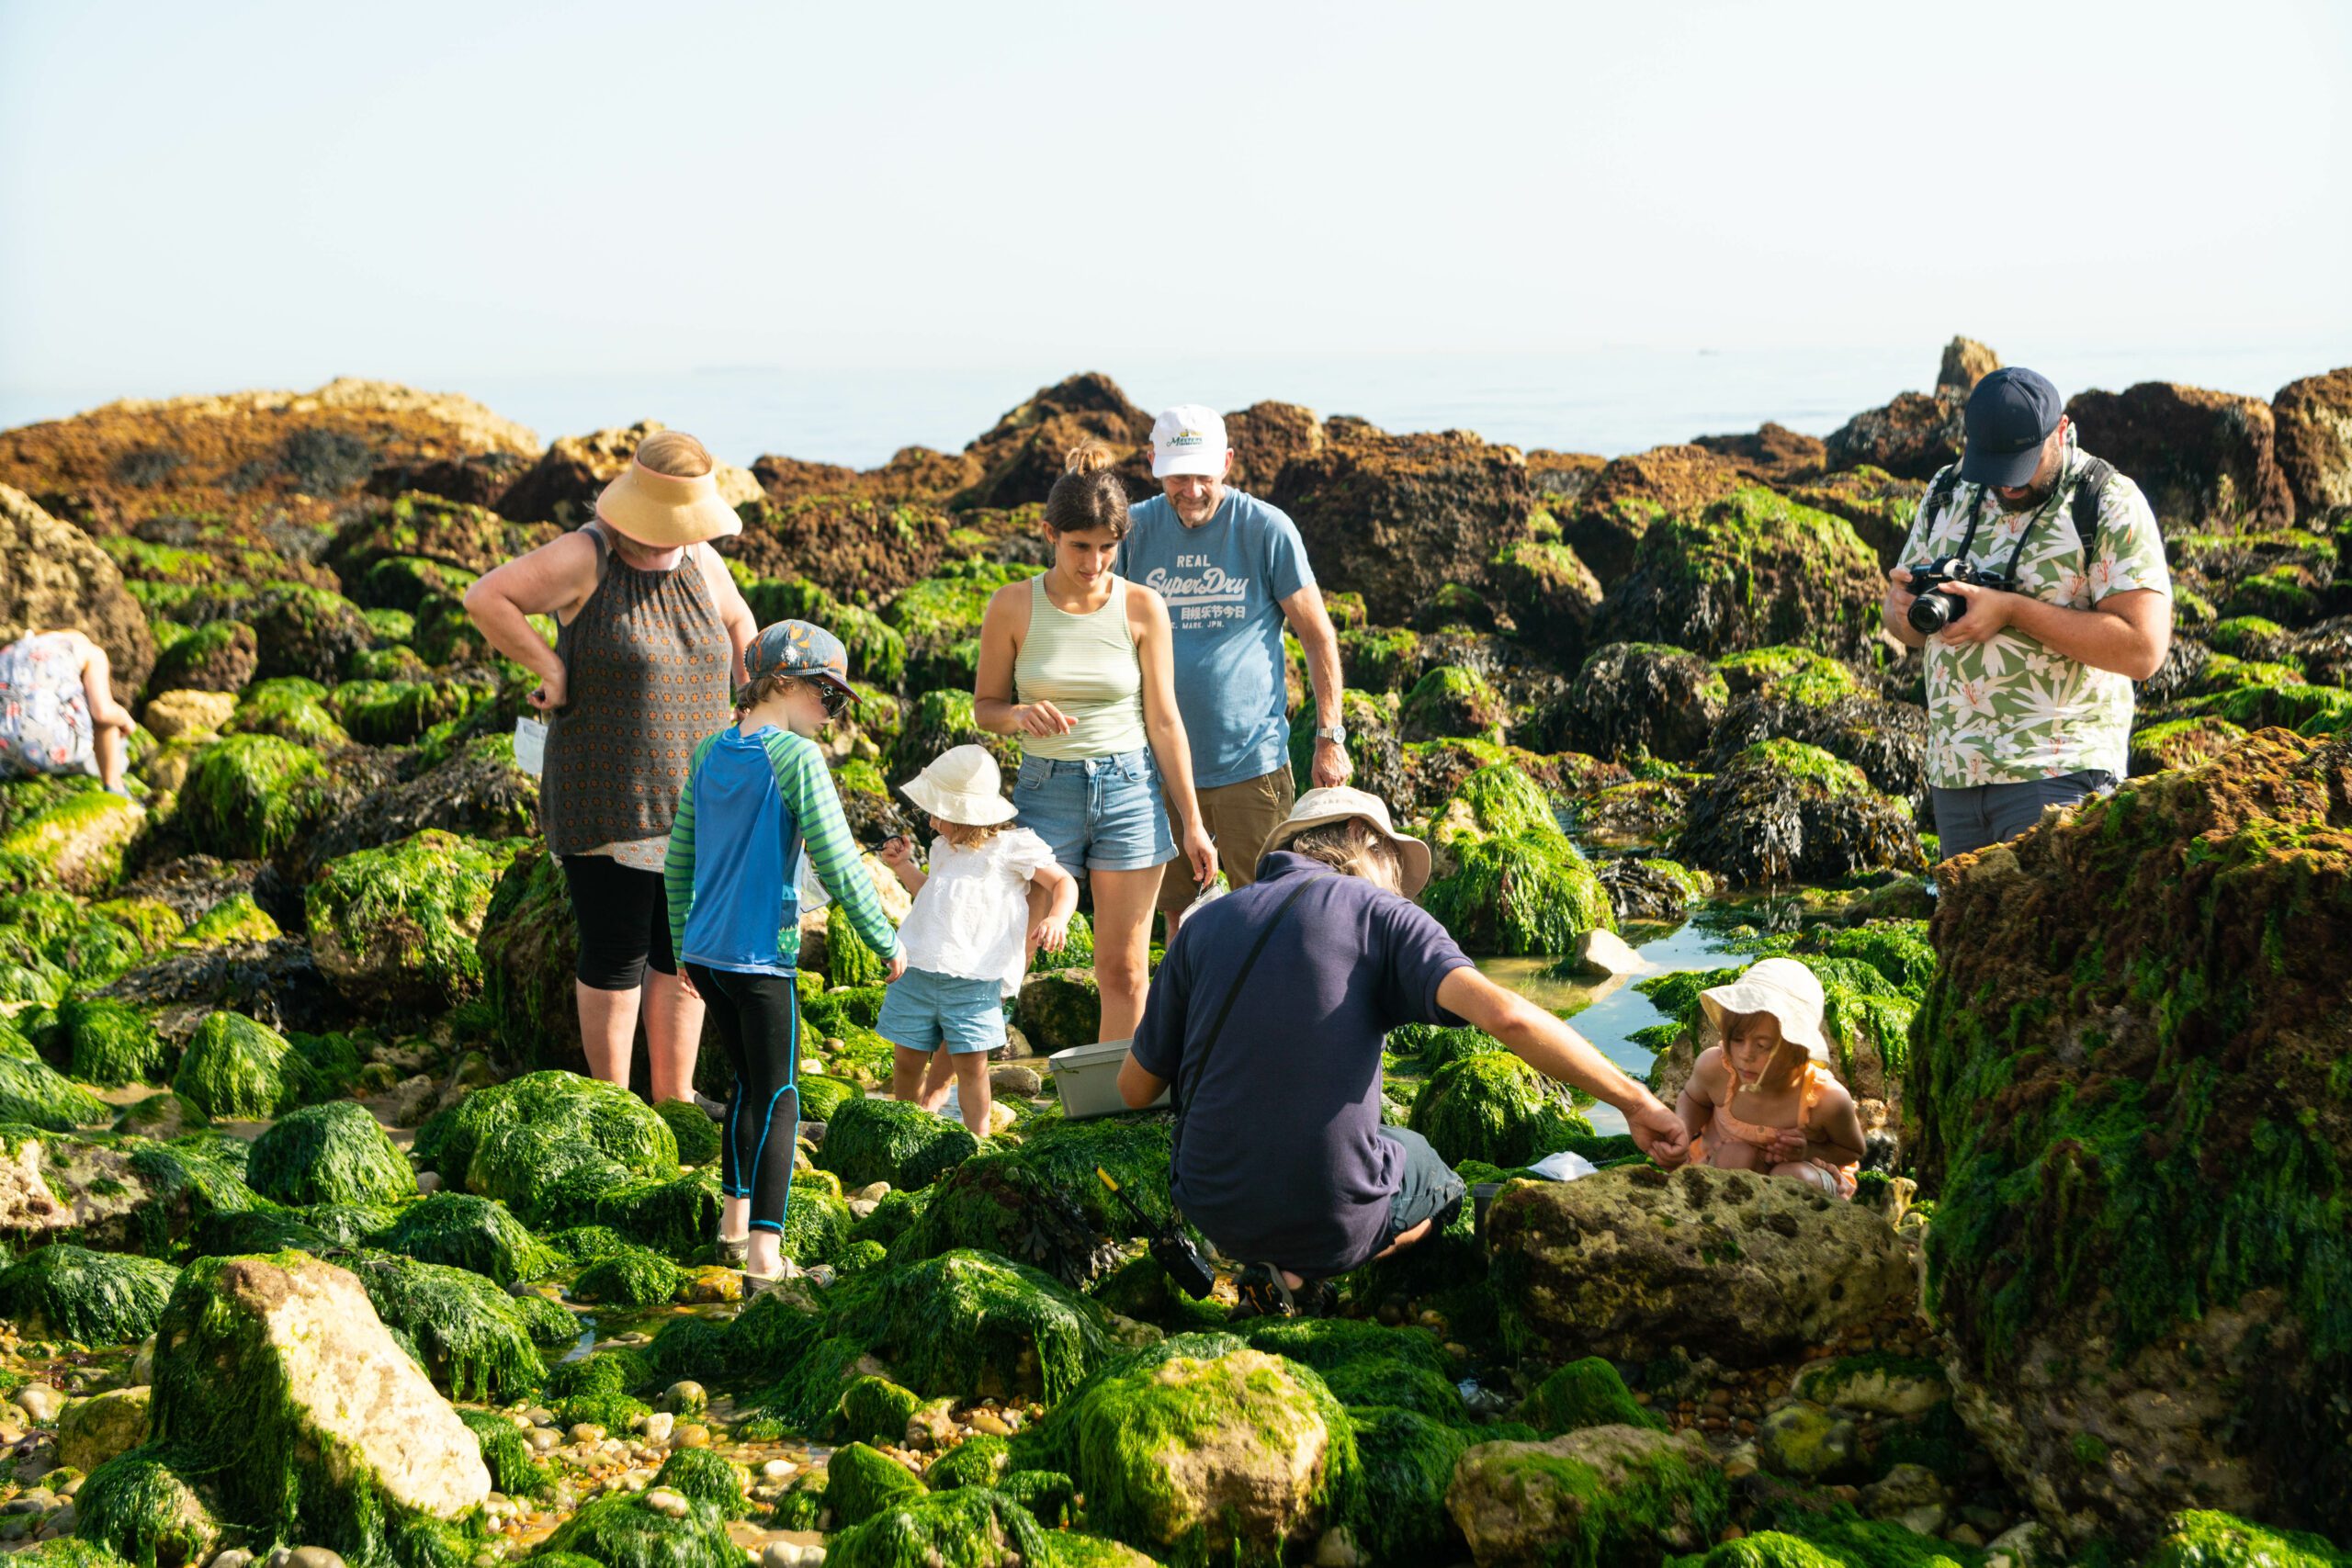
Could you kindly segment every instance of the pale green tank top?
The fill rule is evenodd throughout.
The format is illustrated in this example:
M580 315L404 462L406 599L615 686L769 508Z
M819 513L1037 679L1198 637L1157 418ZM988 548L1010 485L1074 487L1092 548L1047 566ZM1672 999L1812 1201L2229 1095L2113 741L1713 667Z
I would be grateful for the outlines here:
M1127 581L1115 578L1114 591L1101 608L1086 615L1063 612L1051 602L1042 573L1034 578L1030 624L1018 651L1014 672L1018 702L1049 701L1075 724L1068 734L1052 738L1022 735L1024 755L1071 761L1106 757L1143 750L1148 745L1141 697L1142 680L1138 655L1127 618Z

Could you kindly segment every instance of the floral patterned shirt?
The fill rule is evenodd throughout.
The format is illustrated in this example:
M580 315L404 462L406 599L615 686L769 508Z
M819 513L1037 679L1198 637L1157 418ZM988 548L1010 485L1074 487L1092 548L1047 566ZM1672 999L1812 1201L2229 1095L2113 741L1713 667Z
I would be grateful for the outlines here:
M2129 678L2060 655L2023 631L2009 626L1984 642L1954 647L1931 637L1924 651L1929 728L1928 778L1935 787L1956 788L2033 781L2092 769L2125 776L2134 698ZM2062 479L2043 505L2030 513L2005 513L1992 496L1982 496L1983 511L1968 558L1971 568L2001 571L2024 536L2016 570L2018 592L2063 607L2086 610L2112 594L2139 590L2172 592L2157 520L2136 483L2117 472L2102 491L2095 556L2087 560L2072 519L2072 497L2087 460L2069 429ZM1958 553L1981 487L1961 482L1941 508L1916 518L1900 558L1908 564Z

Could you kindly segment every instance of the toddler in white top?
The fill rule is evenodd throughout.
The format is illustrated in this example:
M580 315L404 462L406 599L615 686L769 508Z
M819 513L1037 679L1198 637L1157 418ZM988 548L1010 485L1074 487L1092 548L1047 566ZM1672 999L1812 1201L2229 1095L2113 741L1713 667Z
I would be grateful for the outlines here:
M1009 825L1015 809L1001 794L1001 773L993 758L978 745L962 745L945 751L901 790L929 815L935 832L928 873L915 862L913 844L899 837L884 845L879 855L915 897L899 933L909 968L887 991L876 1030L894 1043L893 1097L929 1104L946 1086L923 1084L925 1064L940 1050L953 1066L962 1119L976 1135L986 1135L991 1103L987 1055L1006 1041L1003 1000L1017 994L1034 948L1062 948L1078 896L1077 884L1035 831ZM1044 902L1044 911L1032 927L1032 888Z

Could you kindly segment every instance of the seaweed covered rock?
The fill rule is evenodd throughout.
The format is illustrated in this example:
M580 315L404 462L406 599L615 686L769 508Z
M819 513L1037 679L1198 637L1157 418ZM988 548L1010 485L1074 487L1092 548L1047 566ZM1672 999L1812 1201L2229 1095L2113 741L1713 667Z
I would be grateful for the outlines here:
M926 1495L918 1482L912 1494L893 1494L828 1541L826 1562L834 1568L904 1568L911 1562L944 1568L1099 1568L1093 1560L1070 1556L1061 1532L1047 1534L1025 1508L1006 1495L985 1487L965 1486ZM1126 1568L1126 1564L1103 1564L1100 1568Z
M1445 1505L1448 1489L1470 1439L1462 1430L1413 1410L1385 1404L1349 1407L1360 1466L1362 1504L1346 1525L1353 1540L1374 1564L1460 1562L1467 1546Z
M370 1256L356 1259L351 1269L385 1325L408 1336L429 1371L460 1398L513 1400L536 1391L548 1374L533 1332L534 1324L516 1298L482 1277L466 1270L398 1257Z
M497 882L482 915L477 944L483 980L482 1000L497 1021L498 1035L509 1054L527 1066L585 1072L588 1066L579 1028L576 994L578 931L560 859L534 846L517 852Z
M394 844L355 853L329 863L304 893L312 949L320 966L345 997L359 1007L440 1011L469 998L481 984L482 967L477 942L494 886L516 853L517 842L482 843L430 829Z
M387 1203L416 1192L416 1182L407 1161L372 1114L355 1101L343 1100L298 1109L279 1120L255 1140L247 1167L247 1183L264 1197L287 1205Z
M862 1098L846 1101L835 1111L818 1156L819 1167L838 1176L846 1189L884 1181L899 1190L921 1189L978 1150L978 1141L963 1125L906 1102Z
M483 1276L503 1287L553 1273L563 1266L563 1257L535 1237L501 1202L468 1193L438 1190L402 1209L396 1222L373 1243L419 1261L462 1269Z
M1524 460L1514 448L1492 445L1467 432L1390 435L1361 421L1332 421L1318 451L1299 454L1286 463L1266 499L1293 516L1319 574L1360 592L1372 622L1391 625L1408 622L1449 584L1483 591L1498 547L1532 536L1529 525L1535 500Z
M1439 1068L1426 1079L1412 1107L1410 1128L1423 1134L1450 1165L1473 1160L1504 1168L1524 1167L1576 1140L1594 1135L1590 1123L1574 1108L1569 1091L1508 1051L1498 1049L1466 1054Z
M90 1471L75 1496L76 1537L141 1568L184 1568L209 1561L219 1543L222 1527L198 1487L203 1474L185 1475L174 1468L167 1452L136 1447L112 1457Z
M349 738L326 703L326 690L321 683L302 677L282 677L258 682L245 689L223 734L269 734L326 753L348 745Z
M674 1137L660 1116L625 1089L565 1072L548 1069L477 1090L419 1132L416 1157L454 1182L461 1175L466 1190L504 1201L526 1224L546 1227L607 1222L598 1205L609 1198L626 1195L633 1211L651 1196L634 1183L671 1184L680 1176Z
M922 1213L891 1247L891 1257L904 1262L962 1248L979 1248L1037 1269L1074 1288L1083 1289L1116 1263L1118 1254L1099 1235L1077 1200L1088 1185L1101 1190L1090 1169L1084 1187L1074 1181L1066 1185L1030 1161L1023 1154L979 1156L954 1167L931 1186Z
M262 1540L296 1540L328 1547L350 1561L391 1560L411 1568L436 1560L437 1527L481 1506L491 1482L471 1435L385 1327L352 1274L298 1252L267 1257L201 1258L184 1270L156 1328L152 1440L174 1457L187 1456L212 1482L221 1519Z
M663 1256L640 1247L626 1246L584 1269L571 1287L571 1294L580 1301L631 1308L660 1304L672 1299L684 1277L683 1271Z
M2295 502L2275 453L2276 426L2270 406L2257 399L2172 383L2143 382L2116 394L2094 389L2077 393L2066 404L2085 450L2102 457L2134 479L2166 532L2232 531L2255 526L2278 526L2294 521Z
M542 1562L598 1563L606 1568L738 1568L745 1554L729 1535L725 1516L718 1508L686 1498L683 1508L656 1506L650 1492L607 1492L586 1502L566 1519L534 1554Z
M37 1249L0 1271L0 1315L30 1330L92 1346L109 1346L140 1339L153 1331L180 1272L173 1266L146 1258L95 1251L62 1243Z
M1603 593L1600 581L1571 547L1555 537L1538 537L1504 546L1489 565L1497 600L1509 610L1519 637L1563 661L1573 662L1584 653L1586 627ZM1545 513L1532 520L1540 530L1545 523Z
M55 1132L103 1125L111 1120L111 1111L105 1101L32 1055L0 1055L0 1121Z
M1283 1358L1248 1348L1228 1335L1180 1336L1129 1358L1091 1381L1054 1414L1042 1438L1047 1451L1070 1458L1070 1471L1087 1497L1089 1524L1164 1560L1272 1563L1291 1542L1310 1540L1353 1508L1362 1483L1351 1422L1315 1372Z
M322 1086L319 1069L284 1036L242 1014L216 1010L204 1020L186 1045L171 1087L209 1118L257 1120L274 1117L316 1096Z
M140 1445L146 1436L153 1392L145 1384L110 1390L92 1396L69 1401L57 1414L58 1461L87 1473L108 1461Z
M1748 745L1691 795L1686 828L1676 844L1679 857L1720 874L1737 886L1797 882L1833 882L1869 871L1925 869L1925 858L1908 806L1875 792L1860 770L1812 745L1770 739Z
M1662 1428L1662 1424L1633 1398L1612 1363L1599 1357L1585 1357L1555 1370L1531 1393L1519 1416L1548 1436L1593 1427L1609 1426Z
M1931 394L1905 390L1888 404L1857 413L1825 440L1825 459L1827 468L1840 469L1869 466L1905 479L1926 480L1960 457L1965 444L1964 422L1965 393L1956 387L1939 387Z
M1065 966L1034 972L1025 978L1015 1002L1014 1022L1035 1051L1047 1055L1073 1046L1096 1042L1100 1036L1101 1007L1099 985L1091 967Z
M1600 1568L1655 1562L1667 1554L1698 1551L1713 1540L1728 1520L1727 1486L1698 1436L1621 1426L1602 1426L1574 1431L1544 1443L1496 1442L1471 1448L1461 1459L1445 1500L1479 1568Z
M1729 697L1724 675L1698 655L1661 645L1619 642L1595 650L1584 661L1567 690L1535 715L1522 733L1522 743L1547 749L1576 750L1606 759L1631 759L1642 756L1685 762L1703 753Z
M2339 1551L2327 1540L2313 1533L2268 1529L2222 1511L2188 1509L2172 1517L2167 1531L2142 1563L2142 1568L2342 1568L2352 1560L2352 1553Z
M1875 556L1842 518L1793 503L1770 491L1751 485L1690 513L1668 518L1645 532L1632 571L1611 590L1593 617L1594 640L1661 643L1713 658L1746 649L1787 644L1849 658L1862 657L1877 638L1885 580Z
M104 790L93 780L67 779L47 807L9 822L0 837L0 880L85 896L99 895L111 888L120 874L126 856L145 826L146 813L134 802Z
M1399 735L1406 741L1489 735L1508 721L1509 710L1504 699L1481 674L1456 665L1440 665L1427 671L1404 697L1399 713Z
M1469 953L1510 955L1566 953L1587 930L1613 928L1614 919L1607 895L1589 861L1555 823L1547 820L1519 830L1454 837L1448 845L1453 863L1452 872L1430 882L1421 897L1424 906Z
M1612 458L1590 474L1573 507L1560 517L1561 537L1588 563L1604 588L1612 587L1632 570L1642 539L1651 526L1668 515L1691 511L1731 493L1747 481L1741 468L1723 456L1693 444L1661 446Z
M2288 1526L2352 1531L2352 1421L2340 1394L2352 1382L2352 1259L2342 1245L2352 1123L2345 1115L2344 1039L2352 1026L2352 975L2330 934L2352 925L2352 737L2318 740L2267 729L2195 769L2134 780L2063 822L1967 861L1944 888L1930 931L1940 961L1922 1010L1905 1102L1923 1190L1939 1201L1927 1248L1929 1296L1951 1345L1946 1367L1962 1416L2022 1495L2074 1543L2108 1532L2144 1545L2176 1507L2216 1506Z
M58 1006L58 1021L69 1043L71 1075L84 1082L108 1087L164 1080L176 1055L143 1012L119 1001L95 999L68 999Z
M1492 1279L1507 1340L1527 1352L1557 1361L1595 1355L1616 1360L1648 1360L1675 1345L1700 1345L1729 1365L1757 1365L1794 1353L1909 1300L1917 1285L1910 1259L1883 1216L1798 1182L1740 1171L1690 1166L1669 1174L1647 1166L1626 1166L1567 1183L1518 1182L1499 1192L1487 1218Z
M179 794L180 814L195 839L209 852L238 859L265 858L288 846L327 810L329 793L325 767L312 750L272 735L245 735L224 738L203 745L193 759Z
M1045 1275L991 1254L963 1249L882 1272L872 1289L872 1317L860 1324L842 1308L842 1322L870 1335L903 1384L926 1397L1060 1399L1114 1353L1107 1316L1101 1307Z
M923 1496L924 1483L909 1467L861 1441L853 1441L834 1452L828 1463L825 1505L838 1526L855 1526L897 1505Z

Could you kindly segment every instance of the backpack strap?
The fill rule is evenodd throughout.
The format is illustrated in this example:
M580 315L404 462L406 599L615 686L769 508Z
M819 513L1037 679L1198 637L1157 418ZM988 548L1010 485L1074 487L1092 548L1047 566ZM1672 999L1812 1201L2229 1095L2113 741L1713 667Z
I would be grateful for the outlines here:
M2117 472L2114 466L2103 459L2092 457L2086 462L2070 501L2071 519L2081 540L2084 553L2084 570L2086 574L2095 561L2104 490Z

